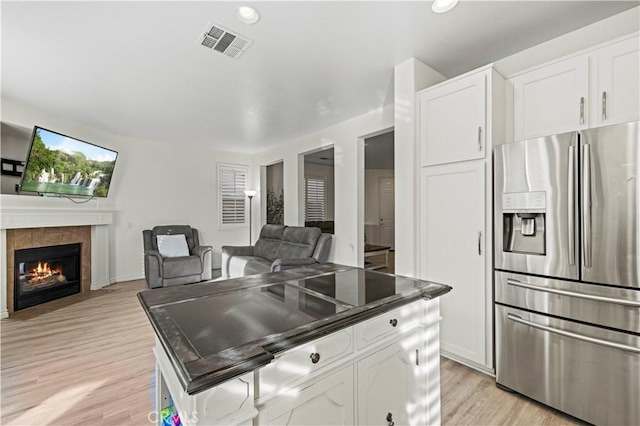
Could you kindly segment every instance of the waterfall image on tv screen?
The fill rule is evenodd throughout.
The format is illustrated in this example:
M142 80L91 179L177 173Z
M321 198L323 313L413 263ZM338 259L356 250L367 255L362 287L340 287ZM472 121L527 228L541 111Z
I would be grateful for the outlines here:
M103 197L107 196L111 179L117 156L117 152L51 131L37 127L34 130L32 143L20 187L22 191L68 195Z

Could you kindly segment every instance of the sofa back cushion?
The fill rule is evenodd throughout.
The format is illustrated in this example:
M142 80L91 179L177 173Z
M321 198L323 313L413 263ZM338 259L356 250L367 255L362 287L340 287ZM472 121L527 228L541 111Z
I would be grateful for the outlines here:
M276 252L275 258L282 259L311 257L313 255L316 244L321 232L320 228L312 228L289 226L284 231L282 241Z
M261 257L273 261L277 258L276 254L278 249L281 244L286 226L282 225L273 225L267 224L262 227L258 241L255 243L254 252L254 256Z

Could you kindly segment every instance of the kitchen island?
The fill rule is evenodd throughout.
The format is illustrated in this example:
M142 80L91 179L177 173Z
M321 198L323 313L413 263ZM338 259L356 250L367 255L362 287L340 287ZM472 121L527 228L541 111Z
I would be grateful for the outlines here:
M440 422L439 391L439 297L452 289L445 285L338 265L327 264L273 273L144 291L138 295L156 333L156 406L158 410L173 403L184 425L341 424L436 424Z

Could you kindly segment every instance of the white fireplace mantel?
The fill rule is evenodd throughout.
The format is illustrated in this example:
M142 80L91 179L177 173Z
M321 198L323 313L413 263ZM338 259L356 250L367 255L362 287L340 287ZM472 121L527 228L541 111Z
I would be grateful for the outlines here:
M2 208L1 211L0 229L16 229L40 227L49 227L99 225L108 225L112 223L113 219L113 211L109 210L83 210L61 209L6 208Z
M97 205L83 206L77 206L77 208L58 208L42 205L42 200L27 201L27 206L11 206L13 200L3 195L0 210L0 318L8 318L7 301L7 250L6 229L13 229L47 227L80 226L91 226L91 290L99 289L110 284L109 241L109 227L113 222L114 210L97 208ZM52 200L54 205L59 200ZM38 197L22 197L26 198L40 198Z

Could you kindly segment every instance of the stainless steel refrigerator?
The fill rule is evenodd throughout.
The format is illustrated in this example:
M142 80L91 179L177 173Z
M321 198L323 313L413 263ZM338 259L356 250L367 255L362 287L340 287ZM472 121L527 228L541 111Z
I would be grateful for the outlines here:
M588 422L596 424L640 425L640 217L640 123L635 122L507 144L494 148L496 382L499 386L515 391Z

